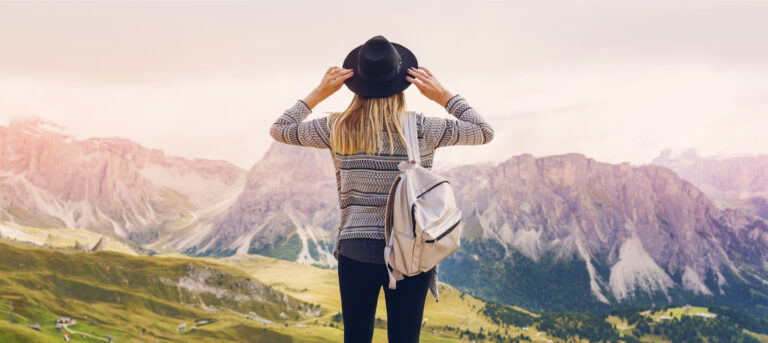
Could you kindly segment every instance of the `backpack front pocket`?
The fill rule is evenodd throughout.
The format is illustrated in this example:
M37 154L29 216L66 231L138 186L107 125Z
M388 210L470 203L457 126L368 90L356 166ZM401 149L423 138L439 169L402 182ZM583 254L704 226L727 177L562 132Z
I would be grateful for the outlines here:
M421 254L419 264L420 271L427 271L435 266L448 257L460 248L460 240L464 224L463 222L459 221L450 226L433 239L425 239L421 245Z
M440 233L433 239L431 239L425 240L425 243L434 243L453 231L456 227L458 227L461 222L461 220L456 221L456 222L441 233Z

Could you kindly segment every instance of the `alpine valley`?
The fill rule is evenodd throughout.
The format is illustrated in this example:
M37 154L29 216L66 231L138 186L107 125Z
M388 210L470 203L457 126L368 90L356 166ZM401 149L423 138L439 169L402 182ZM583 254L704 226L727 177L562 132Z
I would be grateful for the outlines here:
M538 311L606 312L621 307L651 307L677 303L694 303L698 305L725 305L755 315L768 318L768 225L759 199L764 199L765 188L751 190L757 200L736 201L732 195L749 187L749 180L734 181L739 187L712 188L714 176L702 175L676 160L659 158L653 164L641 165L601 163L579 153L550 156L517 155L497 164L462 165L437 170L452 182L465 221L461 249L440 264L440 281L478 298ZM211 258L256 254L288 261L333 268L336 262L331 254L339 222L338 200L330 151L276 143L247 171L224 161L173 157L122 138L94 138L79 140L60 131L55 124L36 116L14 117L7 127L0 127L0 235L5 239L29 242L42 246L102 245L106 249L140 255L175 254ZM742 160L716 162L730 174L719 174L721 178L740 174L741 167L727 167ZM768 163L754 164L753 175L768 175Z

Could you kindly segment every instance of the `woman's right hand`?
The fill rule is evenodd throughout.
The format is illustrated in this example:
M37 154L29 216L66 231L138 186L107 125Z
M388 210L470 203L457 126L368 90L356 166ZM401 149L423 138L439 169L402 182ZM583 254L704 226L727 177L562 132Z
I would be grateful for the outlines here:
M415 85L423 95L432 100L445 107L453 95L441 85L428 69L422 66L416 69L409 69L408 72L416 78L406 76L406 80Z

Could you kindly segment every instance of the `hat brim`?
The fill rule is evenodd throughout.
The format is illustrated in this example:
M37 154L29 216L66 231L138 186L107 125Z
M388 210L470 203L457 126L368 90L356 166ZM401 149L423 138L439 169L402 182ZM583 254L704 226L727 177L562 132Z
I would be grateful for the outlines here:
M362 46L361 45L351 51L344 60L342 67L346 69L353 69L355 74L344 81L344 83L352 92L361 96L370 97L386 97L401 92L412 84L406 78L409 67L418 68L418 63L414 54L407 48L397 43L390 42L396 49L401 57L402 64L400 72L390 80L382 82L370 82L359 77L359 72L357 63L358 59L358 54Z

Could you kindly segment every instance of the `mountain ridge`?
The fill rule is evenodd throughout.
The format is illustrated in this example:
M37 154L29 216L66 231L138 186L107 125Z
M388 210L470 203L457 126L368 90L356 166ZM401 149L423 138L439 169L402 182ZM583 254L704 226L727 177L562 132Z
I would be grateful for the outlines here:
M439 171L453 183L457 201L464 214L466 249L443 262L457 273L446 272L443 281L474 288L484 268L470 268L475 262L495 267L499 278L517 274L508 263L522 263L571 274L580 281L574 283L594 306L628 304L651 299L670 302L683 297L728 297L735 283L763 297L768 278L768 226L765 221L736 209L719 209L706 193L665 166L602 163L577 152L538 157L526 152L497 163L456 166ZM247 172L224 162L167 156L159 149L147 149L127 139L66 140L61 133L21 129L16 123L0 130L0 182L4 197L0 199L0 220L44 227L81 226L154 252L181 252L196 256L225 256L255 253L310 264L334 266L332 251L339 219L338 200L333 167L328 150L295 146L275 142ZM486 295L508 301L539 301L522 290L510 299L491 287ZM542 303L542 309L558 304Z

